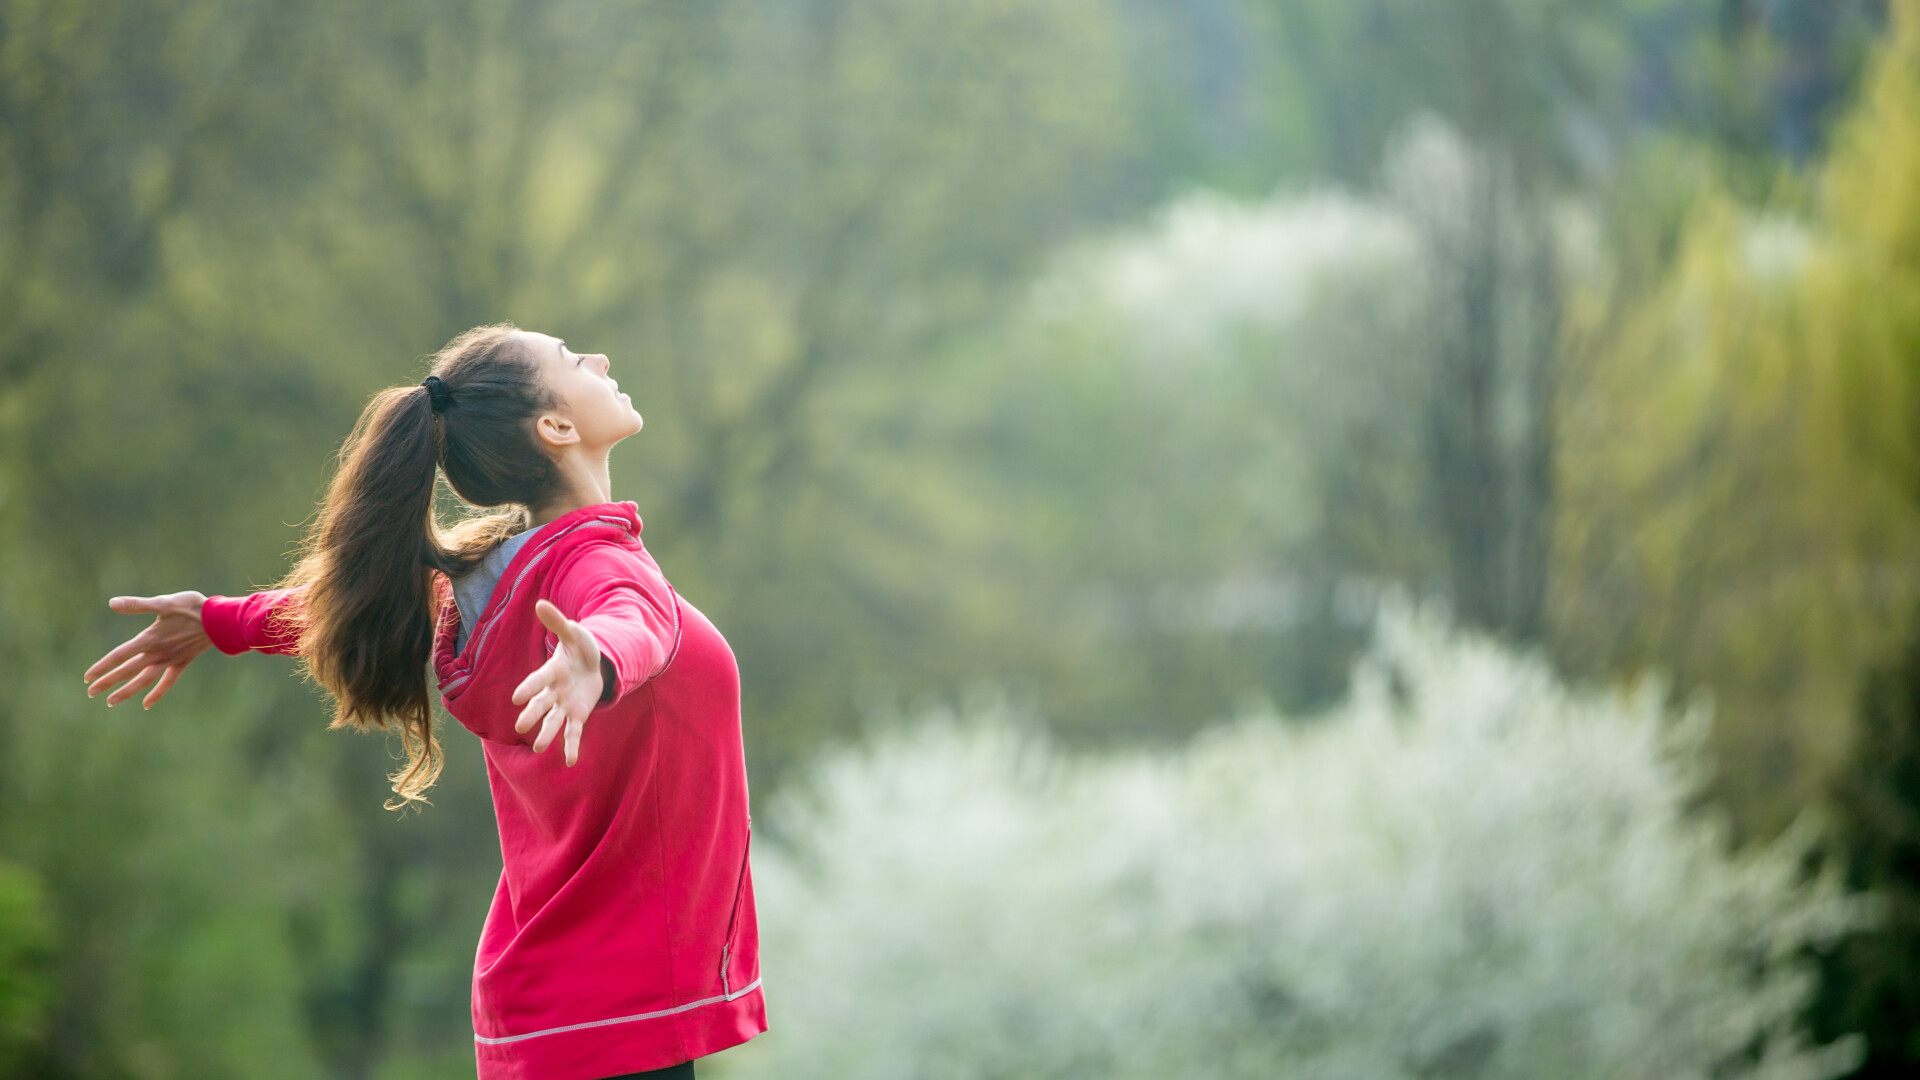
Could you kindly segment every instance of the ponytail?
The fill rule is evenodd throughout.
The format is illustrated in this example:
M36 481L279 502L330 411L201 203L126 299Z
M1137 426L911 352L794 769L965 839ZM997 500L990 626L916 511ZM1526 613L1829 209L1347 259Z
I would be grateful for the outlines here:
M392 810L421 801L442 770L443 756L434 728L428 676L435 627L434 574L462 575L503 539L528 526L527 508L553 491L558 472L533 442L531 420L550 401L531 358L519 347L510 323L467 331L439 353L427 383L382 391L369 403L339 453L340 464L298 563L281 586L304 590L303 602L290 606L285 617L297 632L304 673L332 696L331 728L399 730L407 764L390 777L397 797L386 805ZM478 505L509 505L505 512L471 517L443 533L433 512L437 469L444 464L455 491Z
M408 764L392 778L398 806L421 799L443 767L441 749L433 729L426 674L433 636L432 571L424 557L434 546L433 500L436 474L434 415L424 386L383 390L369 405L341 450L340 463L304 555L285 585L306 588L299 610L300 650L307 675L331 694L336 707L330 727L399 729Z

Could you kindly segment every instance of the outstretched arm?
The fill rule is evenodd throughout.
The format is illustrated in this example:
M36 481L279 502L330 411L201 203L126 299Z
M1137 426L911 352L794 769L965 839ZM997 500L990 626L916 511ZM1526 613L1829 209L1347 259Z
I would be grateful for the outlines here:
M149 613L157 616L151 625L95 662L85 673L89 698L111 689L107 702L110 707L151 686L142 703L149 709L165 695L190 661L213 644L203 626L201 614L207 598L198 592L186 591L151 597L113 597L109 602L110 609L123 613Z
M110 689L108 705L114 705L151 686L142 704L149 709L165 695L191 660L211 646L231 656L251 649L289 656L297 653L297 635L274 616L283 605L300 597L295 590L268 590L240 597L206 596L193 590L148 597L113 597L108 604L114 612L155 614L154 623L95 662L85 673L90 698Z

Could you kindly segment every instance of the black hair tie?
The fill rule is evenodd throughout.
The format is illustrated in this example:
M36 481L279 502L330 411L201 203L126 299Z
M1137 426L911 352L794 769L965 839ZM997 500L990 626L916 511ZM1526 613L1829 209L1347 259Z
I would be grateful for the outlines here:
M438 376L428 375L420 385L427 389L430 400L430 406L433 412L438 413L443 412L451 401L452 392Z

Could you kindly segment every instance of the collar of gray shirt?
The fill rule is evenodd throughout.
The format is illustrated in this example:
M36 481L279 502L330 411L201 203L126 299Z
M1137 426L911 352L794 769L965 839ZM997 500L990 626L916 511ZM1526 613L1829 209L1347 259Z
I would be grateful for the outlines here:
M456 638L456 654L463 649L470 629L485 610L491 596L516 553L538 530L529 529L507 539L486 555L472 571L451 581L461 621Z

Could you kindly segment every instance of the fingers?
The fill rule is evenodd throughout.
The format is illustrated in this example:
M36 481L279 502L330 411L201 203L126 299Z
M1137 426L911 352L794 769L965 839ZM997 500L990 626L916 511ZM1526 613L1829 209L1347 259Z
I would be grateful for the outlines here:
M136 636L112 650L88 668L83 678L90 683L100 678L101 674L142 652L145 644L142 640L142 636Z
M546 714L542 721L541 730L533 745L533 750L537 753L545 751L552 741L561 731L566 721L566 713L556 702Z
M557 636L567 636L567 632L573 624L560 611L557 606L543 598L536 601L535 612L541 624Z
M550 747L556 737L561 737L565 764L571 766L577 764L584 728L584 717L570 715L558 701L551 701L540 714L540 730L531 746L534 753L543 753ZM524 734L532 724L528 723L517 725L517 730ZM535 698L535 704L543 704L547 700L543 696Z
M115 648L91 665L83 675L84 682L95 683L106 672L151 649L155 644L166 644L166 638L180 636L162 631L164 617L170 615L196 615L195 600L205 600L197 593L177 593L157 596L116 596L108 601L109 607L117 613L147 613L161 617L144 631ZM109 676L108 686L126 676ZM99 691L95 687L89 696Z
M107 701L108 706L115 705L154 684L164 672L164 668L159 665L148 665L134 679L109 695Z
M143 700L143 708L150 709L162 698L177 680L184 667L178 665L167 666L158 683L146 696Z
M92 697L103 691L108 689L137 673L149 663L145 652L134 652L131 656L106 673L97 677L88 687L88 696Z
M568 619L548 600L538 599L534 611L542 625L570 649L559 650L518 685L511 696L512 703L524 706L515 721L515 730L523 735L538 725L540 729L532 744L533 752L544 752L558 736L562 739L566 765L576 764L584 726L584 710L575 717L562 702L564 687L573 685L568 678L570 660L576 662L584 657L597 670L598 646L580 625ZM583 654L570 657L569 652Z
M542 688L529 699L516 719L515 730L523 735L545 716L548 711L557 703L559 694L550 684Z
M527 676L516 688L511 697L513 704L525 704L541 691L555 686L564 670L566 658L556 653Z
M197 591L187 590L173 593L149 596L119 596L111 598L108 603L111 610L121 613L149 613L159 615L181 615L197 617L206 597Z
M119 613L140 613L163 614L176 610L171 597L155 596L150 597L128 596L116 596L107 601L110 609Z
M542 624L563 644L591 660L599 655L598 642L585 627L578 622L567 618L556 606L544 599L536 600L536 612Z

